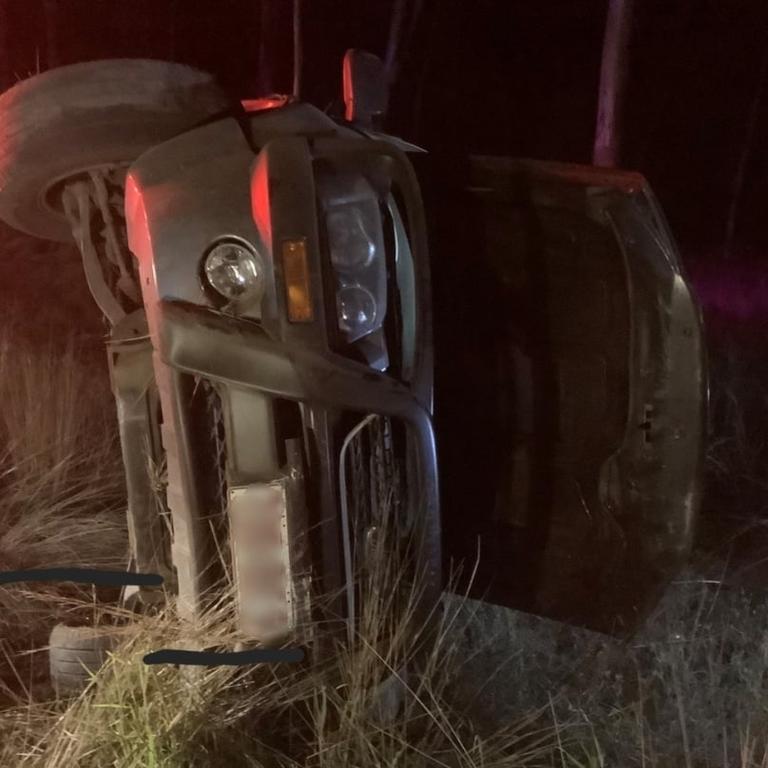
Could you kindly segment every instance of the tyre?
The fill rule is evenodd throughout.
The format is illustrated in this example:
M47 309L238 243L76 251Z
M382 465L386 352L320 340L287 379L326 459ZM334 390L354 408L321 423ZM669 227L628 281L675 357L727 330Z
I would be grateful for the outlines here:
M97 672L107 660L107 653L116 646L114 633L103 627L74 627L58 624L51 632L49 644L49 665L51 681L58 696L75 695L85 688L91 679L91 673Z
M0 218L14 228L39 237L65 242L73 239L60 202L60 193L64 181L90 169L108 166L127 166L147 149L229 110L230 102L210 75L184 65L152 60L117 59L82 63L55 69L20 82L0 96L0 118L3 128L3 139L0 143Z

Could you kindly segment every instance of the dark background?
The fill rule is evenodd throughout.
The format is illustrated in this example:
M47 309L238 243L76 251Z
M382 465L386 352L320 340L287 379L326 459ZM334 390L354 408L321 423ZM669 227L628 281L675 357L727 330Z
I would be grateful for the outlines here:
M410 35L395 92L390 129L434 151L455 149L582 162L589 162L596 112L596 99L606 1L597 0L426 0ZM622 165L645 172L659 196L687 259L717 258L723 250L728 209L768 41L768 3L759 0L636 0L631 43L630 75L624 112L625 138ZM176 60L212 71L234 96L255 96L266 86L286 92L291 86L291 0L272 0L265 12L259 0L134 0L5 0L11 77L23 77L50 66L106 57L152 57ZM393 0L303 0L304 96L322 108L341 94L340 62L347 47L362 47L384 54ZM768 99L760 99L737 218L732 259L759 258L768 245L768 227L763 226L765 201L768 197ZM259 40L266 25L268 66L259 67Z

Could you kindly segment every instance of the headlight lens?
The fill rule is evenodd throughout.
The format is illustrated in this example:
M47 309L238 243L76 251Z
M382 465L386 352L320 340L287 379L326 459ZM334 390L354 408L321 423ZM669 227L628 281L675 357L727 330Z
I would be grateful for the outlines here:
M377 303L371 291L358 284L342 286L337 293L337 301L339 324L350 342L355 341L372 332L378 325L378 310Z
M378 196L368 180L360 175L338 172L331 175L320 175L319 183L325 216L330 261L336 277L337 324L348 343L353 343L381 329L387 310L387 278L382 218Z
M365 268L370 265L376 254L376 246L369 232L373 228L370 222L364 221L364 217L369 220L371 215L365 216L366 211L357 206L345 205L329 212L327 222L331 260L334 267L341 272L354 272Z
M240 301L257 295L261 290L263 285L262 268L260 261L254 253L244 245L232 242L225 242L217 245L211 250L205 259L204 266L205 277L212 288L223 297L230 301Z

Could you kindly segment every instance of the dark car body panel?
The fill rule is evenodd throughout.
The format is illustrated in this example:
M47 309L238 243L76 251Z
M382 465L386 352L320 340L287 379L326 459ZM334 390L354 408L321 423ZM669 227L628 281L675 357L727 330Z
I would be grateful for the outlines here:
M474 158L444 215L443 230L438 222L433 252L441 252L442 273L435 267L436 313L436 414L443 488L447 563L463 561L465 576L477 568L472 589L487 599L608 632L628 632L641 621L689 554L700 497L706 377L700 317L657 205L642 175L575 166L500 158ZM441 237L460 215L468 235L451 243ZM457 274L474 275L474 292L456 294ZM458 368L467 372L463 379L450 373ZM440 365L450 355L450 370Z

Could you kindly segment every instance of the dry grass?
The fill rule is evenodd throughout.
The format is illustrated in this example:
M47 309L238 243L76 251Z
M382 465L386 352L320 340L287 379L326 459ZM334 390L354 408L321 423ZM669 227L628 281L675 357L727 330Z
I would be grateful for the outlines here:
M461 643L465 676L455 696L468 709L482 713L492 727L517 711L550 705L553 721L581 743L578 748L570 747L566 766L644 766L648 768L751 768L765 765L768 727L768 604L761 595L726 588L698 573L688 573L672 586L656 613L639 634L624 644L597 634L519 613L465 601L464 611L472 609L475 614Z
M143 654L164 647L198 647L231 648L241 639L234 628L232 598L224 595L193 628L183 623L170 605L160 615L137 617L119 632L124 641L84 694L69 703L28 705L7 710L0 717L0 765L99 768L103 766L177 768L192 766L308 766L320 768L344 766L446 766L460 768L550 765L557 747L553 729L541 724L541 713L514 719L511 725L484 737L469 719L459 717L449 703L448 690L459 670L460 660L456 657L457 611L450 609L436 618L437 634L433 651L425 656L417 674L403 674L414 660L419 623L415 618L416 592L402 588L400 571L393 568L391 558L381 558L381 567L363 579L365 607L354 643L335 643L335 654L294 667L264 665L248 668L181 668L143 665ZM324 631L316 624L312 629L316 635ZM403 603L391 596L403 595Z
M415 615L418 592L407 584L380 536L375 565L359 577L366 598L353 644L343 643L322 624L305 628L334 652L299 666L193 669L143 665L143 654L162 647L232 647L242 639L234 627L232 597L225 591L198 624L190 626L177 617L172 600L159 615L130 615L61 589L0 588L0 622L4 650L5 709L0 710L0 765L54 768L120 766L317 766L529 766L549 764L555 740L541 713L514 718L511 725L486 734L449 704L449 692L461 665L455 654L458 616L453 609L434 617L435 647L420 663L418 674L406 674L417 650L421 624ZM0 501L0 562L3 568L31 568L58 564L116 566L125 550L121 470L104 374L83 366L73 345L60 349L50 345L25 352L7 342L0 344L0 396L7 405L0 417L0 444L4 444ZM43 649L49 629L58 618L76 613L82 619L113 623L122 643L82 697L58 703L34 682L46 660L44 652L24 656L24 649Z
M419 675L400 675L414 653L413 593L399 607L391 605L398 577L388 565L366 578L368 597L355 643L337 645L335 656L293 667L183 669L143 665L143 654L163 647L230 648L242 639L234 628L232 599L225 595L194 628L181 622L171 605L158 615L137 617L115 631L123 639L120 647L83 696L68 702L42 702L5 710L0 717L0 765L42 768L121 766L170 768L219 766L406 766L410 767L553 766L560 768L643 766L658 768L765 768L768 764L765 735L768 716L767 607L739 594L726 594L699 578L677 583L644 632L624 647L592 634L512 613L497 621L495 639L479 604L456 596L436 619L438 638ZM508 708L485 721L486 710L472 708L466 680L478 688L502 688ZM387 716L381 684L386 681L403 692L401 707ZM495 641L513 658L488 662ZM482 623L486 646L475 637L467 647L466 635Z
M112 404L103 372L83 363L71 338L58 349L53 343L40 350L18 350L7 338L0 340L0 401L0 444L5 448L0 456L0 479L3 491L0 501L0 555L5 566L32 567L72 561L99 565L114 561L117 536L124 553L124 525L115 525L123 511L123 479Z
M13 329L8 329L0 340L0 472L0 569L11 570L60 566L125 567L127 552L124 504L124 485L112 405L105 373L80 350L72 337L50 341L38 346L21 347L14 343ZM0 694L9 695L7 658L21 650L40 647L61 612L49 603L56 595L71 594L73 589L42 584L36 586L19 584L0 588ZM39 671L17 659L25 684L39 680Z

